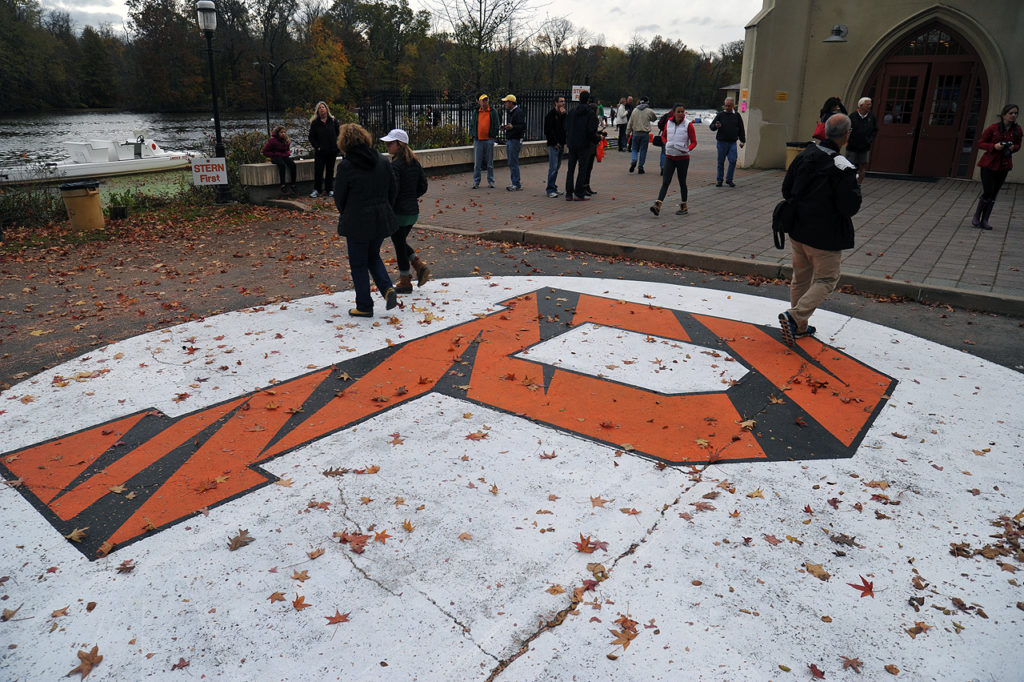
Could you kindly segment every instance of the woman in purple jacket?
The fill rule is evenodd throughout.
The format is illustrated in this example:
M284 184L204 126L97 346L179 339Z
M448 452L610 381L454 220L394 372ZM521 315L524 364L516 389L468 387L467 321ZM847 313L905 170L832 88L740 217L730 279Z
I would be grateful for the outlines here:
M296 166L294 161L291 157L290 139L284 126L277 126L273 131L272 135L264 145L262 152L278 169L282 195L296 195ZM290 174L290 183L286 185L286 168Z

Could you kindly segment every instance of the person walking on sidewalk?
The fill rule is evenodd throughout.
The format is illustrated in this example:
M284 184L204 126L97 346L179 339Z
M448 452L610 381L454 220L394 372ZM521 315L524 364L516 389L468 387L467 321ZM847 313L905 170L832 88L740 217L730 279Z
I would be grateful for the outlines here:
M419 208L418 198L428 190L428 182L424 171L409 145L409 137L407 132L401 129L394 129L380 139L386 143L388 152L391 157L391 165L398 183L398 188L393 207L396 215L397 229L391 236L399 269L400 278L395 287L396 294L412 294L412 267L417 275L417 286L422 287L429 279L429 268L422 262L408 243L408 237L418 218Z
M333 196L334 175L338 154L337 139L340 128L339 122L331 114L329 109L324 101L319 101L316 106L313 116L310 120L310 126L308 135L310 144L314 151L314 188L310 196L315 198L327 191L329 196Z
M483 94L478 98L479 106L474 115L473 125L471 130L474 152L473 189L477 189L480 184L482 169L486 167L488 187L494 188L494 168L493 164L494 146L498 133L498 114L490 107L488 95Z
M870 158L870 149L878 132L878 125L875 116L871 113L872 101L869 97L862 97L858 102L858 106L854 113L850 115L852 127L849 141L846 148L845 157L857 167L857 178L858 184L862 184Z
M296 185L296 175L297 169L294 161L291 157L290 138L287 134L285 126L279 125L273 129L271 137L267 141L262 149L262 153L277 167L281 186L281 194L285 196L297 194ZM286 169L291 180L286 182Z
M349 264L356 297L356 307L349 310L350 315L356 317L373 317L373 302L370 289L371 277L386 301L386 310L398 306L397 295L380 255L382 241L397 231L397 220L392 207L397 196L398 184L388 160L372 148L372 138L366 130L357 124L341 125L338 141L339 151L345 157L339 164L335 184L335 204L339 212L338 234L346 239Z
M590 162L590 156L596 150L596 143L600 138L596 113L589 105L591 93L584 91L579 94L579 104L566 117L566 142L568 150L567 173L565 184L566 201L583 201L587 199L587 189L589 185L589 177L587 172ZM575 173L579 165L579 174Z
M839 280L842 250L854 247L854 230L852 219L861 206L861 189L856 180L856 167L838 152L850 137L851 121L846 114L834 114L826 120L825 141L808 145L792 162L782 184L782 196L795 205L795 222L790 231L792 259L792 271L790 298L791 308L779 314L783 340L789 346L793 346L797 338L813 335L817 330L807 322L818 306L836 287Z
M618 152L626 152L626 141L627 137L626 128L628 124L628 119L629 113L626 107L626 97L621 97L615 112L615 116L612 123L617 127L618 133Z
M662 202L666 195L674 174L678 174L681 205L675 215L686 215L688 211L687 202L688 194L686 180L690 158L690 153L697 145L695 130L692 122L687 120L684 104L676 104L673 108L673 114L666 122L662 137L666 158L662 174L662 182L657 201L649 208L656 217L660 214Z
M978 144L985 152L978 161L981 177L983 192L972 220L972 226L991 231L992 227L988 222L998 193L1013 165L1011 155L1021 150L1022 130L1020 125L1016 123L1019 113L1019 107L1015 104L1007 104L1001 111L1000 120L984 130Z
M716 187L722 187L723 177L729 187L735 187L734 176L737 160L737 140L741 148L745 145L745 134L743 121L741 115L735 111L735 99L728 96L724 101L723 110L716 115L709 126L712 131L716 131L717 151L717 168ZM728 159L728 172L724 172L725 159Z
M554 100L554 106L546 115L544 121L544 131L548 150L549 166L547 178L546 195L550 198L557 198L562 194L557 187L557 175L561 165L562 154L566 144L566 101L564 96L557 96Z
M511 183L506 189L510 191L518 191L522 190L519 159L526 127L526 115L522 108L518 107L516 97L511 93L502 98L507 114L507 123L500 127L506 132L506 141L507 161L510 172L510 179Z
M632 136L631 149L631 163L629 169L630 174L636 169L640 175L645 173L644 167L648 148L652 124L657 120L657 116L649 107L649 99L643 96L630 116L627 126L627 133Z

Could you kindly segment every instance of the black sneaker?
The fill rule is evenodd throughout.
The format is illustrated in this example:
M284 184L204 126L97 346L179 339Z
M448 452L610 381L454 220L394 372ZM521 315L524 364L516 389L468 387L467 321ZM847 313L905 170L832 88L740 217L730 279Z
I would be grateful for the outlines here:
M792 347L795 345L795 339L797 335L797 327L795 321L787 310L786 312L780 313L778 317L784 342L787 346Z
M723 182L721 181L717 181L715 186L720 188L721 187L723 186Z
M736 187L735 183L731 181L727 181L726 183L729 187L734 188Z
M637 174L645 174L645 171L643 167L639 167L637 170Z
M393 287L388 289L384 296L386 303L386 310L390 310L394 308L398 305L398 301L397 294Z
M814 336L816 332L816 328L810 325L803 331L798 331L794 334L795 338L801 338L810 336Z

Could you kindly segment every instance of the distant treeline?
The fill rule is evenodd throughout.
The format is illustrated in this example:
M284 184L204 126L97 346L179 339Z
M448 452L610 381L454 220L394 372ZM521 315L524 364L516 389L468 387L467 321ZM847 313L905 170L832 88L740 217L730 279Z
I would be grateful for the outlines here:
M413 11L406 0L334 0L217 0L218 24L214 37L216 83L224 110L258 110L264 107L264 74L272 110L312 106L317 100L357 105L365 93L382 88L447 90L461 93L558 88L590 82L596 97L609 102L627 94L652 97L653 105L667 107L680 99L690 107L712 107L721 102L720 87L739 81L743 41L730 42L714 52L696 51L679 42L656 37L646 44L636 37L624 50L559 16L530 24L526 18L537 14L527 0L439 0L434 13ZM76 27L65 10L43 10L37 0L0 0L0 113L83 108L104 108L167 112L208 110L210 97L206 42L197 26L194 3L177 0L128 0L127 26Z

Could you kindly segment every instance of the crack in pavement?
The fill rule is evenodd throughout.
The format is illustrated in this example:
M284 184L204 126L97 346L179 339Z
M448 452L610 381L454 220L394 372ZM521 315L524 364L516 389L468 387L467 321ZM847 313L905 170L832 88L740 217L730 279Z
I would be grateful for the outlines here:
M515 653L499 662L487 678L487 682L493 682L516 660L528 651L531 643L547 631L562 625L569 614L577 608L582 601L582 593L579 588L575 588L571 597L569 605L559 611L548 621L540 623L539 627L524 640L521 646ZM682 492L670 503L665 503L659 513L660 518L653 523L639 540L633 543L619 555L612 560L611 567L605 571L607 578L598 582L605 583L611 578L611 572L623 558L632 555L641 544L656 531L666 512L680 503L686 493L703 481L703 473L711 463L702 469L692 468L688 473L690 485L684 484ZM673 466L673 471L683 472L678 468Z
M485 649L471 636L471 628L460 621L454 614L450 613L440 605L428 594L422 590L417 589L417 592L428 601L439 611L453 621L461 630L464 637L468 640L481 652L491 658L500 663L500 659L496 656Z

